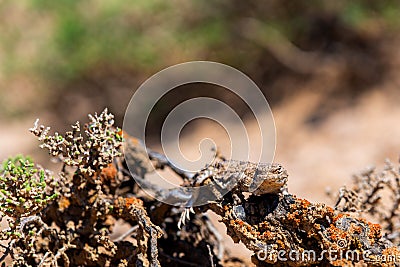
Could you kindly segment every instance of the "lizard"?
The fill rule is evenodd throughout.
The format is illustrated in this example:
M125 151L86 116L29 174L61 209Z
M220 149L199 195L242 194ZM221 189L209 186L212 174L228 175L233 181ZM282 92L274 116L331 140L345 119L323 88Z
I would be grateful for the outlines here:
M131 166L131 172L125 172L136 179L141 181L141 185L155 193L161 201L168 203L175 203L185 208L178 223L179 229L190 217L190 213L194 213L193 207L200 203L205 204L217 201L221 201L229 191L237 203L240 198L236 197L244 192L252 193L253 195L276 194L287 194L287 187L288 175L286 170L281 164L275 163L255 163L247 161L231 160L227 160L218 153L215 161L195 174L191 175L181 170L179 170L163 155L151 150L146 151L143 144L139 140L124 133L124 138L126 143L125 152L125 158L129 166ZM154 168L162 168L167 165L176 173L182 177L184 181L183 186L178 188L168 189L159 188L144 177L146 173L154 171Z
M285 168L281 165L277 163L268 164L266 163L254 163L247 161L227 160L223 159L208 166L194 175L192 179L190 186L195 188L198 187L205 187L205 190L193 190L191 197L185 206L185 210L182 212L180 220L178 223L178 228L185 224L186 220L190 220L190 213L194 213L193 204L197 202L205 203L204 198L209 198L209 203L222 200L225 194L230 192L235 204L239 204L240 199L238 195L244 192L251 193L257 196L267 194L278 194L280 193L284 195L288 194L287 188L288 174Z

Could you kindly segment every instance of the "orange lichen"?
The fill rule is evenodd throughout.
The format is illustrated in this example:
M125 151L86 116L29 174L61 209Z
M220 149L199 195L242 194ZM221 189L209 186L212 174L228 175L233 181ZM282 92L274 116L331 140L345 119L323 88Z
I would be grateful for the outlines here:
M60 200L58 202L58 206L60 211L64 211L66 209L70 206L70 202L69 199L63 196L61 196Z
M344 213L341 213L337 214L337 215L333 217L333 222L335 223L339 220L345 216L345 214Z
M143 201L137 198L131 197L127 198L125 198L125 205L126 207L130 207L132 205L136 205L143 206Z
M101 177L106 180L114 181L117 174L117 170L113 163L111 163L106 167L101 170Z
M382 235L381 231L382 229L380 225L379 224L375 224L368 222L369 229L370 229L368 237L371 239L380 238Z
M116 208L119 209L119 212L123 212L123 210L128 209L133 205L136 206L143 207L143 201L137 198L133 197L126 198L120 197L118 197L114 202Z
M328 206L326 208L329 214L330 212L331 214L335 212L334 211L333 208L332 208Z
M297 217L299 216L299 212L297 211L293 212L295 213L289 213L287 216L288 219L294 222L297 227L300 223L302 221L298 218Z
M356 226L356 225L352 227L353 231L353 232L358 234L362 233L362 229L364 229L360 226Z
M307 209L311 204L308 200L304 199L299 199L300 203L301 203L301 207L305 209Z
M236 219L235 222L236 223L240 225L241 226L242 226L246 223L245 222L239 219Z
M396 247L389 247L391 248L387 248L382 251L382 255L388 256L393 255L395 255L400 256L400 250Z
M275 238L276 234L272 232L267 230L268 231L265 231L262 235L262 237L268 240L272 240L271 239Z
M347 233L333 225L332 223L329 228L328 227L327 232L332 241L336 241L335 242L341 239L347 239L348 235Z
M277 241L276 239L276 243L278 246L278 248L283 249L286 247L284 242L282 240L278 239Z
M140 140L134 137L129 135L129 134L122 130L121 129L118 133L119 135L125 139L130 139L128 140L134 144L132 145L139 145L141 144Z

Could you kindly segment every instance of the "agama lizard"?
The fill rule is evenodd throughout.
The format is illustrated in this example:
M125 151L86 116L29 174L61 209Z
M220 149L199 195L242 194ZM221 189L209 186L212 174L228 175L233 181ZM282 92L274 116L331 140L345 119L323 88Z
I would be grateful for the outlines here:
M287 194L287 187L288 175L286 170L282 165L274 163L270 164L261 163L257 164L251 162L231 160L223 160L212 164L203 170L197 173L192 179L191 187L203 187L204 190L194 190L189 201L187 202L185 211L182 214L178 226L180 228L182 224L184 225L191 212L194 213L192 204L199 203L205 203L208 197L210 202L221 200L226 193L230 192L234 202L238 200L237 195L246 192L256 195L273 194L279 194L277 193Z
M256 195L287 193L287 186L288 176L287 172L282 165L278 164L254 163L246 161L228 160L219 157L213 164L211 164L191 177L183 171L177 170L168 160L164 155L148 150L145 152L143 144L124 133L124 137L126 141L125 152L125 157L127 164L131 166L131 175L146 189L154 192L159 200L168 203L173 203L185 207L178 225L180 227L189 218L190 212L194 212L193 207L196 206L222 200L225 194L230 193L234 200L240 199L236 197L244 192L246 192ZM166 165L183 178L185 182L183 187L168 189L159 188L150 181L145 178L145 174L154 170L154 168L162 168Z

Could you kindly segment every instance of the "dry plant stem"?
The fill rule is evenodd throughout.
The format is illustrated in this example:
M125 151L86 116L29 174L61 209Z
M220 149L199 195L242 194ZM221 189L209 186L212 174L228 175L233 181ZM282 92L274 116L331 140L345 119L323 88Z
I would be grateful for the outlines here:
M158 260L158 256L157 239L161 237L162 233L161 229L153 224L148 216L146 211L143 207L143 203L141 200L133 198L128 199L118 198L115 202L115 210L116 216L123 219L127 221L137 221L139 224L138 233L136 237L137 241L138 239L140 253L138 255L138 259L146 264L148 257L150 260L150 266L155 267L160 265ZM150 256L147 252L148 248L150 249Z
M356 210L362 216L368 216L381 225L384 236L398 246L400 243L400 235L398 234L400 229L400 171L398 165L397 167L387 159L384 169L380 171L373 167L368 169L353 177L353 184L351 189L343 188L341 189L335 209L339 211L345 211ZM356 199L358 201L350 201Z

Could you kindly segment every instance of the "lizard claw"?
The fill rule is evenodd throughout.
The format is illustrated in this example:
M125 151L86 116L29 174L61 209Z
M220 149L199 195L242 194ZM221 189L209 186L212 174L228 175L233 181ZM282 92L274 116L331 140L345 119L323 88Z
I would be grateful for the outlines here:
M195 213L195 212L193 208L194 207L189 207L191 208L185 208L181 215L177 225L179 230L180 228L181 230L181 226L186 224L186 221L190 221L190 213L196 214Z

